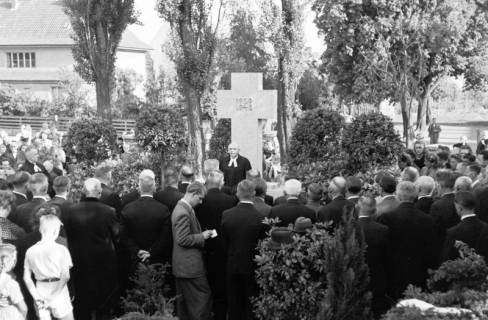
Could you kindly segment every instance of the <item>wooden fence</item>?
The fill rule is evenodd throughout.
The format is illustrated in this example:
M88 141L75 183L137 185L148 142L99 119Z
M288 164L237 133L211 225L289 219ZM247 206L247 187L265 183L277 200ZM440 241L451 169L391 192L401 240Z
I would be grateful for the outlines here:
M33 132L39 131L43 123L50 123L54 122L54 117L41 117L19 116L5 116L1 115L0 118L0 130L5 130L12 135L17 134L20 130L21 125L31 125ZM119 119L112 120L112 125L116 130L118 134L122 134L122 133L135 128L135 120ZM56 125L59 131L67 131L72 122L76 120L76 118L62 117L58 117Z

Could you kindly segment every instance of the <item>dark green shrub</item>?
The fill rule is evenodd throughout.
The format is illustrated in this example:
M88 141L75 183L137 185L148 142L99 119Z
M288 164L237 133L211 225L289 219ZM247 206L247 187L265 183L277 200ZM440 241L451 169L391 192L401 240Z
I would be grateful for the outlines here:
M317 318L323 320L359 319L366 320L371 318L370 308L371 306L371 294L368 289L369 279L369 270L365 260L364 253L366 245L362 236L357 233L358 228L356 219L354 217L354 210L348 210L343 216L343 221L335 230L332 241L327 242L324 248L325 254L325 267L327 274L327 289L324 297L320 305L320 311Z
M344 124L344 119L338 112L322 108L306 111L300 120L297 123L291 137L290 144L288 163L291 172L295 173L297 177L306 183L317 182L322 182L334 176L344 173L346 166L340 144L342 131Z
M321 108L307 111L298 121L293 131L290 142L289 163L290 168L294 168L301 164L308 163L312 163L320 161L335 161L340 153L340 144L342 129L344 126L344 119L338 112Z
M487 291L488 287L488 268L483 257L476 254L474 250L459 242L456 245L461 256L457 259L447 261L442 264L438 270L430 271L430 277L427 281L429 292L424 292L419 288L409 286L405 293L405 298L410 299L418 299L426 302L438 307L451 307L462 308L471 310L474 315L480 319L484 319L488 318L488 295ZM398 319L403 320L420 319L418 315L420 311L412 308L392 308L383 319L388 320ZM457 319L455 320L473 319L472 315L467 316L466 314L444 316L438 315L430 315L424 319Z
M119 192L121 196L126 194L131 191L138 188L138 178L141 171L145 169L152 169L156 174L156 185L160 185L160 176L157 175L161 167L159 161L151 161L153 157L146 157L138 153L126 153L121 156L121 161L116 164L112 171L112 178L113 188Z
M181 115L181 110L173 108L153 107L146 107L141 110L136 122L135 137L139 144L146 151L150 152L154 156L154 160L160 163L161 170L168 165L175 165L176 162L181 161L185 158L188 144L188 138L185 120Z
M120 319L129 320L177 320L174 316L174 299L169 299L168 294L169 290L168 281L169 266L160 264L139 264L135 276L131 279L133 283L134 287L127 292L127 297L122 299L122 304L123 310L127 313Z
M254 309L258 319L277 320L316 319L319 303L325 295L326 283L326 273L325 248L332 239L323 226L317 225L305 235L301 236L295 235L293 243L277 250L269 247L269 239L263 241L258 245L259 253L256 258L258 267L256 272L258 285L260 292L258 296L253 299Z
M209 149L208 158L213 159L221 159L227 152L228 146L231 142L231 119L219 119L216 125L212 136L209 143Z
M92 166L85 163L77 163L70 166L70 170L68 174L71 183L70 192L70 198L74 203L78 203L82 197L84 190L84 181L88 178L93 177L94 171Z
M64 149L70 158L75 158L77 162L85 162L88 164L94 164L110 158L113 152L117 151L116 144L116 140L117 136L116 131L110 123L98 118L82 118L72 123L67 134Z
M399 135L395 131L393 124L390 118L379 113L360 114L345 128L342 140L342 146L347 156L348 169L353 174L370 170L377 167L385 167L393 165L397 160L397 156L404 150L404 146Z

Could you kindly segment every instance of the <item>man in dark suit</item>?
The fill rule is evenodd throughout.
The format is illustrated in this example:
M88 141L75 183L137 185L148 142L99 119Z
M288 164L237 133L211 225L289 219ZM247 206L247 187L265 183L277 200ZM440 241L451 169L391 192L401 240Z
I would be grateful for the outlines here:
M13 188L13 192L16 198L15 206L17 207L31 200L32 198L32 193L28 191L27 186L30 178L30 174L24 171L18 171L12 177L11 181Z
M167 168L164 173L164 182L166 186L161 190L155 193L154 198L156 200L167 206L171 214L179 200L185 195L179 191L177 186L178 182L178 176L176 171L170 168Z
M186 192L187 187L193 182L195 177L195 173L193 168L187 165L183 165L180 171L180 176L178 184L178 190L181 194L185 194Z
M201 204L195 207L195 213L200 225L203 230L216 230L218 235L221 234L222 212L233 207L237 204L237 198L229 195L221 191L223 184L223 172L215 170L208 173L206 183L207 192ZM223 243L223 237L219 237L209 239L205 241L204 254L204 259L207 270L207 278L212 292L214 319L226 320L227 302L227 298L225 280L225 259L226 255Z
M61 214L60 219L64 222L70 206L74 203L68 199L69 190L70 186L70 181L68 177L64 176L59 176L54 179L53 184L53 189L56 195L48 202L51 204L57 205L60 209Z
M103 318L110 315L119 298L117 283L118 279L117 256L115 250L115 244L119 236L119 226L114 208L99 202L102 192L100 180L93 178L89 178L84 182L84 186L86 198L78 204L72 206L65 220L65 226L68 237L69 248L73 261L72 276L76 292L76 298L74 302L74 314L76 319L83 320Z
M476 253L484 257L486 262L488 259L488 224L480 220L476 215L474 211L476 206L476 200L472 193L464 191L462 191L455 194L455 206L458 214L461 220L458 224L448 229L442 257L442 261L458 258L459 256L458 252L454 245L456 241L462 241L470 247L474 249Z
M165 263L171 261L172 239L170 213L167 207L154 199L153 195L155 188L155 174L150 170L143 170L139 176L139 184L140 198L132 202L125 207L122 212L123 237L129 250L131 260L136 266L136 262L149 260L152 263ZM133 273L136 268L132 268Z
M34 215L38 208L48 201L51 200L50 199L47 193L48 191L48 179L44 174L40 173L36 173L31 176L29 183L29 188L34 196L32 200L17 207L15 211L10 214L8 218L13 222L22 228L28 233L33 230L33 219Z
M317 220L321 222L327 222L332 221L331 229L335 228L342 220L343 212L345 207L354 207L354 203L351 202L345 199L346 185L346 180L342 177L338 176L333 178L330 183L328 189L328 193L332 201L328 204L320 208L317 214Z
M237 187L237 196L241 202L234 208L224 211L222 221L222 237L227 249L227 288L229 307L228 306L229 319L237 320L242 319L253 319L253 310L250 298L256 295L257 291L257 287L254 274L255 266L254 259L256 252L256 247L259 239L264 238L266 234L266 230L265 226L262 222L262 215L253 206L254 184L249 180L242 180Z
M233 142L228 147L228 155L222 158L219 163L219 168L224 174L224 186L230 188L231 192L235 193L237 185L242 180L246 179L246 175L247 171L251 170L251 165L248 159L244 157L239 154L239 148L237 144Z
M211 291L207 280L203 256L203 251L205 240L210 238L214 233L210 230L202 231L201 227L195 215L193 208L202 202L205 195L205 188L200 182L194 182L188 186L187 190L184 196L178 203L173 212L171 217L173 236L173 253L172 262L173 274L175 278L177 298L177 311L179 319L198 320L209 320L211 316Z
M321 204L321 200L323 196L323 188L321 184L317 183L311 183L307 188L307 201L306 206L315 211L316 215L317 214L322 205Z
M102 193L99 201L115 209L117 215L119 218L122 208L122 202L120 197L118 193L111 189L112 178L111 169L109 166L103 164L95 169L94 177L98 179L101 183L102 189Z
M36 173L42 173L46 175L46 177L49 177L49 174L43 165L38 161L39 157L39 154L37 148L33 145L29 145L31 146L27 146L26 150L24 152L26 160L18 169L18 171L24 171L32 175Z
M433 202L431 207L430 214L434 220L438 228L441 239L444 239L445 234L448 229L456 225L461 220L457 214L454 204L455 195L453 189L455 182L455 177L451 170L437 170L436 177L440 187L441 198Z
M122 209L128 204L139 199L140 195L139 191L135 189L134 189L125 194L121 197L121 207Z
M251 169L247 171L246 175L246 179L251 180L255 185L256 186L257 185L256 180L258 179L262 179L261 173L256 169ZM264 200L265 204L270 205L268 206L273 206L274 200L275 199L271 196L266 194L267 189L264 192Z
M435 186L435 182L433 178L429 176L420 176L415 183L419 190L419 195L417 200L413 206L418 209L427 214L430 214L430 210L434 200L432 196Z
M347 200L357 205L360 197L360 195L362 188L362 183L361 179L357 177L352 176L347 178L346 185L346 192Z
M395 195L396 187L397 183L394 177L387 173L379 177L379 184L381 195L381 200L377 202L376 209L376 215L379 216L393 212L399 205L400 203Z
M477 201L476 209L475 211L478 217L483 221L488 223L488 187L486 187L474 193Z
M387 281L386 272L387 254L389 231L388 227L374 221L373 218L375 214L376 206L376 202L374 198L364 196L359 199L358 204L359 213L358 214L358 224L364 236L367 246L365 256L368 266L370 274L370 278L369 287L373 295L372 306L373 313L378 317L389 309L390 304L387 298Z
M268 218L279 218L280 222L276 225L286 227L290 224L294 224L298 217L303 217L311 219L312 223L316 221L315 211L311 209L302 204L299 203L298 197L301 191L302 187L301 182L295 179L291 179L286 181L284 187L284 191L287 197L286 203L280 204L272 208Z
M397 197L401 203L395 211L379 216L378 221L388 227L390 231L388 257L388 268L387 272L388 280L388 290L391 297L395 299L399 299L408 285L412 284L420 287L425 288L428 275L427 269L436 267L438 260L438 238L436 238L436 228L433 220L430 216L415 208L413 203L418 195L417 188L414 183L407 181L403 181L398 184L397 191Z
M251 180L254 184L255 185L255 189L254 206L263 216L264 217L268 217L271 211L271 205L269 205L266 201L266 199L267 185L265 180L261 178L256 178ZM272 201L272 196L271 199Z

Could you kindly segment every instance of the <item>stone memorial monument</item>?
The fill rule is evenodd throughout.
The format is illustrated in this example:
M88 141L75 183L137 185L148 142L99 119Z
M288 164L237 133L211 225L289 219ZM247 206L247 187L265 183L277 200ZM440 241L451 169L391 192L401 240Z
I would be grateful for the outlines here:
M263 77L262 73L231 73L231 90L218 90L217 95L217 118L231 118L231 140L239 145L241 155L249 159L252 168L257 169L262 173L263 153L262 137L263 129L267 119L276 119L277 105L277 90L263 90L262 86L263 82Z

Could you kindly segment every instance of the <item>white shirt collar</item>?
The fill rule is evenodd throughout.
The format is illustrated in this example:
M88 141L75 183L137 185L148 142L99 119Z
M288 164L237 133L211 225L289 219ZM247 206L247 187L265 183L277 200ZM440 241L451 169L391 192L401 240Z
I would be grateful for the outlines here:
M424 198L431 197L431 195L421 195L423 196L419 196L418 199Z
M27 195L17 191L13 191L14 194L17 194L25 198L26 199L27 199Z
M353 199L359 198L359 196L355 195L354 196L350 196L347 198L348 200Z
M46 196L33 196L33 199L42 199L47 202L48 201L49 201L48 197Z
M240 203L249 204L255 204L251 201L240 201Z
M370 216L363 215L359 215L358 218L370 218Z
M191 208L194 208L183 198L182 197L180 201L184 202L186 204Z
M61 198L65 200L67 200L67 196L63 195L55 195L55 197Z
M229 168L230 167L233 165L235 167L237 167L237 157L233 158L230 158L230 160L228 164Z
M471 217L475 217L477 215L475 214L468 214L466 215L465 215L461 217L461 221L467 218Z
M141 198L144 197L153 198L153 195L147 194L142 195L140 196Z

